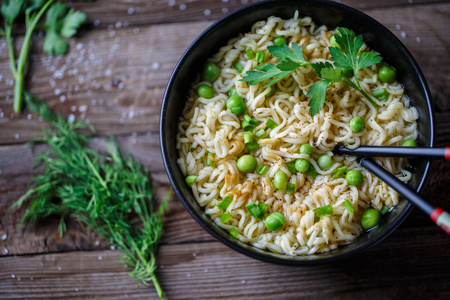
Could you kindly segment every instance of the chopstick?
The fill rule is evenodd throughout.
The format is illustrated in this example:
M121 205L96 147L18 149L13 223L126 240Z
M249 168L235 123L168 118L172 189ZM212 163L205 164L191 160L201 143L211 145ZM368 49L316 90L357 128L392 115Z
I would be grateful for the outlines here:
M398 192L405 198L414 204L427 214L431 219L435 223L448 234L450 234L450 214L438 207L436 207L431 204L426 200L419 195L407 185L386 170L371 159L365 157L359 159L360 165L364 167L389 185Z
M358 156L371 157L394 157L417 158L442 159L450 160L450 147L441 148L419 147L410 147L368 146L361 146L357 148L352 150L347 148L343 146L337 146L333 151L334 154L341 154Z

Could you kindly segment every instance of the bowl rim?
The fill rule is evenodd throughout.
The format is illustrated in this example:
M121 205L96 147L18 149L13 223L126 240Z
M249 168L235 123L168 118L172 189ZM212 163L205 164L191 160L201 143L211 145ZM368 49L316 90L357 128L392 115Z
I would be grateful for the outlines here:
M286 2L293 2L290 0L265 0L244 6L234 11L219 19L210 25L199 35L194 40L184 52L173 70L164 93L160 116L160 145L164 166L170 182L180 200L185 208L198 224L220 242L241 254L266 262L284 265L297 265L305 266L333 262L339 260L345 259L356 254L363 252L379 243L391 234L406 218L411 212L415 205L405 199L402 201L407 201L406 206L403 210L397 217L394 222L385 228L383 233L376 236L357 248L333 256L319 257L322 254L308 255L316 257L320 259L292 260L293 256L287 255L275 257L271 255L266 255L251 251L241 246L244 244L256 249L258 248L250 244L239 241L233 241L221 235L214 229L206 223L201 218L195 211L194 207L184 198L182 189L175 179L174 173L168 163L168 149L164 137L166 133L165 125L167 117L166 113L168 104L168 99L170 94L179 70L184 64L188 57L199 42L212 31L217 27L238 15L265 5ZM307 0L302 2L327 5L356 15L361 18L365 18L369 22L380 28L403 53L416 73L421 83L427 104L427 113L430 119L430 147L434 147L435 141L435 125L434 110L430 91L425 78L415 59L403 43L388 29L382 24L370 16L354 8L341 3L324 0ZM432 160L428 159L425 165L424 170L416 189L416 193L421 193L430 176ZM270 253L270 251L259 249L264 252Z

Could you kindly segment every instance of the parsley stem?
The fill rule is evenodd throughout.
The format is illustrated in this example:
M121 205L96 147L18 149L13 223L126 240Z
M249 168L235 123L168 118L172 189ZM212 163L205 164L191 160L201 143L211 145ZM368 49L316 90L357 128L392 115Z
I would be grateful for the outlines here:
M31 22L27 28L23 43L21 49L17 65L17 70L15 65L13 53L12 43L11 43L10 56L12 60L12 70L16 80L15 85L14 103L13 106L16 113L20 113L22 106L22 99L25 68L29 52L29 48L31 40L31 36L35 29L37 24L42 16L54 0L48 0L46 3L32 19L31 17ZM11 35L9 35L8 41L11 42L11 38L10 40Z
M343 82L361 93L376 109L379 105L377 104L367 95L359 84L359 82L357 78L355 73L355 79L358 85L357 85L350 80L349 78L344 75L340 75L343 77Z
M7 24L5 20L5 35L8 47L10 60L11 68L14 77L15 77L17 73L17 71L15 59L14 48L12 42L12 26L11 24Z

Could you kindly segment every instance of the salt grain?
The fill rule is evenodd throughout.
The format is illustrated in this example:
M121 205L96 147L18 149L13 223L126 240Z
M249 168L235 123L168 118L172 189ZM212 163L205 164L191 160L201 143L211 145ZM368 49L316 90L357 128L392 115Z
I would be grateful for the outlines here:
M60 101L63 102L67 101L66 100L66 96L62 95L60 97Z
M71 110L72 112L76 112L77 111L77 107L75 106L71 106Z
M1 238L2 240L6 240L7 238L7 234L3 234Z
M130 16L131 15L135 13L135 9L133 7L129 7L131 8L128 8L127 12Z
M158 62L153 62L152 65L152 69L154 70L158 70L160 67L160 63Z
M222 13L226 13L225 14L229 12L229 9L227 7L223 7L225 8L222 8L221 12L222 10Z
M406 34L403 30L400 34L402 38L406 38Z
M17 132L15 135L15 139L18 140L20 139L20 136Z
M74 114L70 114L68 117L67 121L68 123L72 123L76 120L76 116Z
M58 267L58 270L61 271L63 269L60 267Z
M188 272L187 277L191 277L191 274L189 273Z
M3 254L7 255L5 254L9 254L7 253L9 252L7 248L4 248L3 253Z
M420 37L416 37L417 44L418 43L422 42L421 41L421 38Z
M114 245L111 245L110 248L111 250L115 250L116 249Z
M99 261L103 260L103 257L102 256L98 256L98 260L101 260Z
M211 10L210 9L206 9L205 11L204 9L204 15L206 16L210 16L211 14Z
M246 283L246 280L242 280L241 283L244 284Z
M168 5L171 6L175 6L176 5L176 1L174 0L169 0Z
M94 26L99 26L101 22L101 21L97 19L97 20L94 21Z
M208 269L204 269L204 272L207 273L208 273L209 270Z
M138 34L140 31L140 29L138 28L134 28L133 32L134 34Z
M28 278L32 281L34 281L34 278L32 277Z
M118 22L115 24L115 28L118 29L122 28L122 22L118 21L120 22Z
M1 112L0 114L0 118L4 118L4 112Z
M57 88L55 90L55 95L59 96L59 94L60 96L62 92L61 89Z
M116 32L114 31L110 31L109 35L110 37L114 37L116 34Z
M51 260L52 261L54 262L55 260L56 259L52 257Z
M75 291L78 292L80 290L77 288L75 288Z
M397 24L395 25L397 30L400 30L401 29L401 25L399 24Z
M197 256L197 253L194 253L192 254L194 258L195 257Z
M15 274L12 274L11 277L14 278L16 277Z
M32 115L30 114L28 114L27 117L28 120L31 120L32 119Z
M180 4L179 9L179 10L183 10L181 11L186 10L187 6L186 4Z

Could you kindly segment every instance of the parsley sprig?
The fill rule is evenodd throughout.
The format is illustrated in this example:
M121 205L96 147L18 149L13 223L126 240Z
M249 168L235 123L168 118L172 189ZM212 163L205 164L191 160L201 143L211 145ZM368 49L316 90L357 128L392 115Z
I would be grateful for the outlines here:
M334 65L328 62L324 63L320 62L312 65L318 76L323 79L317 82L310 87L306 96L311 98L308 104L310 108L310 112L312 116L318 113L325 103L326 93L332 82L342 82L360 92L374 107L379 107L362 88L357 77L357 72L362 69L377 63L381 62L382 58L377 52L363 52L359 53L363 44L362 35L355 36L354 31L342 27L338 27L339 34L334 34L335 42L341 47L329 47L329 49ZM355 83L341 71L344 69L350 69L354 72Z
M59 229L61 236L66 229L65 217L71 216L85 223L88 227L107 239L124 253L120 259L125 265L133 268L129 275L146 285L153 283L159 296L164 296L155 274L156 267L155 256L158 242L163 232L163 214L170 195L166 195L159 208L155 209L154 187L148 171L130 157L123 156L115 143L109 148L107 155L100 155L96 150L85 147L89 138L76 132L88 125L80 121L67 122L61 114L54 114L45 103L35 98L26 92L24 96L28 107L44 118L53 128L45 129L43 138L37 141L46 143L50 149L37 155L36 160L41 168L31 183L31 189L12 205L16 209L27 203L28 210L22 220L21 224L26 220L35 223L40 219L53 215L60 216Z
M10 60L11 70L15 80L14 101L13 107L15 112L20 112L22 108L22 104L23 88L25 76L25 69L28 58L32 34L36 29L40 20L47 11L46 20L44 27L46 30L46 36L43 47L44 52L51 54L66 54L68 50L68 43L63 39L71 37L75 34L79 26L85 21L86 17L85 13L77 12L72 9L67 13L68 7L66 3L61 3L57 2L53 4L54 0L5 0L1 6L0 11L4 21L4 28L0 28L0 34L6 37ZM13 40L13 25L20 15L25 15L25 20L26 30L19 56L16 62Z
M267 48L270 54L277 58L278 64L268 63L259 65L254 68L257 71L248 71L241 81L249 82L250 85L255 85L263 81L270 79L264 87L267 87L278 82L293 72L301 66L312 64L306 61L303 56L302 46L292 43L292 51L287 45L283 44L280 46L268 46Z
M311 97L308 103L310 110L310 114L313 116L321 110L326 100L326 93L333 82L342 82L360 92L374 107L379 107L366 92L362 88L356 75L359 70L380 62L383 58L376 52L360 52L363 42L361 35L356 36L352 30L341 27L337 28L339 34L334 35L336 43L341 47L329 47L332 63L328 62L311 63L305 60L302 51L302 47L294 43L291 44L292 50L286 45L278 46L268 46L267 48L270 54L277 58L278 64L268 63L256 66L254 70L248 71L242 80L247 82L251 85L255 85L261 82L269 80L264 87L270 86L278 82L293 72L301 66L312 65L318 77L322 79L310 86L306 96ZM353 71L355 83L341 70L348 69Z

